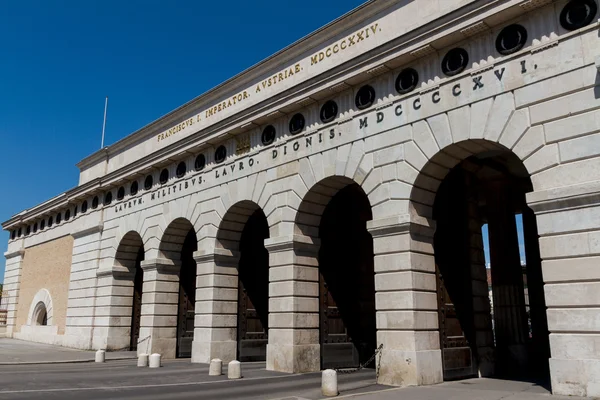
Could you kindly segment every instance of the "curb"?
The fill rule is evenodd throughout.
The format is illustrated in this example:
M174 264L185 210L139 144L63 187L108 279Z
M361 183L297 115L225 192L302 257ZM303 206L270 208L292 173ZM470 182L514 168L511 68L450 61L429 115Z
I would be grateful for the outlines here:
M80 359L78 360L68 360L46 361L35 361L13 362L0 362L0 366L28 365L33 365L56 364L81 363L94 363L96 359ZM122 357L108 358L107 357L106 362L114 361L131 360L137 359L137 357L123 356Z

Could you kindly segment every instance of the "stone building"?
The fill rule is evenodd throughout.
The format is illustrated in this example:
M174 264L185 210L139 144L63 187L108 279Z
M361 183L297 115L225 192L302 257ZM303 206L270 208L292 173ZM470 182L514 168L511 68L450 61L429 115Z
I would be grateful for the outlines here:
M379 383L394 385L425 385L472 376L550 377L553 393L600 396L600 120L598 7L594 0L379 0L369 2L129 136L81 161L78 186L3 223L9 234L4 291L8 298L8 332L12 337L85 349L136 349L206 363L212 358L266 361L269 371L304 372L334 366L353 366L368 359L381 344ZM531 330L530 338L514 215L523 214ZM481 230L488 223L494 312L492 322Z

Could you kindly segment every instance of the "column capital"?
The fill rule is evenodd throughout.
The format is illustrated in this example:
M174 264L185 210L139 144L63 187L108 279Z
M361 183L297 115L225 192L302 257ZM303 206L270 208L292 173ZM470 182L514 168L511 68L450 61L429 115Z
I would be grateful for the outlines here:
M317 254L320 247L320 239L318 238L302 235L286 235L277 237L265 239L264 243L267 250L271 253L293 250L298 250Z
M156 270L162 273L172 273L174 274L179 272L182 263L178 260L173 260L162 258L157 258L155 259L145 260L141 262L140 266L144 271L151 270Z
M120 265L115 265L108 269L106 268L101 268L97 269L96 274L97 277L102 277L111 276L115 278L131 278L134 276L135 272L124 266Z
M435 221L429 220L415 221L410 214L401 214L389 218L367 221L367 229L373 238L398 235L398 234L415 233L425 236L433 236L435 229Z
M214 248L209 251L203 250L194 252L193 256L195 261L198 263L215 262L219 264L224 264L222 263L231 264L237 266L241 254L237 251L233 251L228 249L220 248Z

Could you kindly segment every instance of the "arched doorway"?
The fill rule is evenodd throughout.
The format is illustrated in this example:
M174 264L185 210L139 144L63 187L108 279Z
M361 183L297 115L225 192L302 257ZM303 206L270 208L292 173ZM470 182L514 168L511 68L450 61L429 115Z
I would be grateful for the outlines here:
M484 143L462 143L470 148L477 145L485 149L460 161L449 170L435 191L432 213L436 228L433 241L436 269L439 325L444 380L449 380L480 376L494 376L513 379L548 379L549 344L540 257L535 217L526 204L525 194L533 189L529 174L516 155L500 146L488 146ZM462 148L460 143L445 152L455 154ZM438 161L435 156L430 163L435 166ZM415 183L417 187L431 176Z
M115 277L123 287L131 288L132 302L127 314L131 316L129 346L132 351L137 350L138 343L140 339L140 330L142 299L143 279L143 271L140 265L144 259L144 248L141 236L136 231L129 231L120 241L115 258L115 265L117 273Z
M181 266L179 278L179 292L178 303L177 326L177 343L176 354L178 358L187 358L191 357L194 333L196 278L197 271L193 253L197 251L197 237L193 227L187 227L187 231L180 253Z
M299 209L297 225L304 235L315 237L320 244L318 255L319 283L319 336L321 359L321 368L350 368L366 362L374 353L376 345L375 279L374 268L373 240L367 229L367 222L372 219L371 207L368 198L361 187L350 179L342 177L331 177L320 182L306 195Z
M265 214L255 203L248 201L242 201L231 207L224 217L217 236L219 245L240 257L236 264L237 270L237 339L236 358L240 361L265 361L268 338L269 296L269 255L264 245L264 240L269 237L269 227Z

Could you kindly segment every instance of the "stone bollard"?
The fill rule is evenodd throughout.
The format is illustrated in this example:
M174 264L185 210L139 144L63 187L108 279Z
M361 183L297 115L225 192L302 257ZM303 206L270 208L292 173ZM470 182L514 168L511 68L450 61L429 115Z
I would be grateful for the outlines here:
M329 369L322 372L322 395L329 397L337 396L338 394L337 371Z
M105 361L105 350L98 350L95 355L95 362L98 363L104 363Z
M138 357L138 361L137 366L140 367L148 367L149 363L149 355L147 354L140 354Z
M210 363L209 372L209 376L218 376L222 375L222 360L218 359L212 359Z
M228 365L228 379L239 379L242 377L241 372L241 364L239 361L233 360Z
M161 355L156 353L149 356L149 367L152 368L160 368L161 366Z

